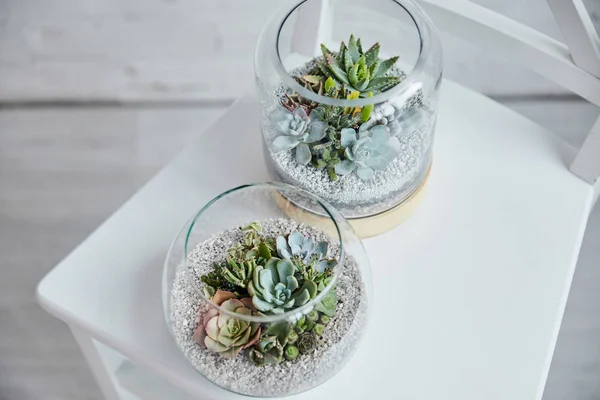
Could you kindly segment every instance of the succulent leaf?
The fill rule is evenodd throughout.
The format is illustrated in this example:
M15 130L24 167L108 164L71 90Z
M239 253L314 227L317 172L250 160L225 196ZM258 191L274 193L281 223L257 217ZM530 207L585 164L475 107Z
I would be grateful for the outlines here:
M320 71L324 76L325 77L334 79L334 83L336 78L332 71L330 70L325 62L319 62L317 65L317 66Z
M306 81L312 84L319 84L321 81L321 77L316 75L305 75L301 77Z
M337 87L335 82L333 78L329 76L325 82L325 91L328 92L332 89L334 89Z
M367 181L373 178L374 174L374 171L372 167L366 166L365 167L361 167L357 168L356 172L358 177L363 181Z
M363 106L361 112L361 120L362 122L366 122L369 120L373 110L374 110L374 104L370 104L370 105ZM373 96L373 92L369 92L368 96L366 97L371 97Z
M334 287L324 296L320 303L315 306L315 310L324 314L331 318L335 315L336 308L337 304L337 296L336 291Z
M330 167L327 170L328 175L329 177L332 181L336 181L339 179L336 173L334 168Z
M380 45L379 43L375 43L371 48L369 48L365 54L366 62L369 67L373 66L375 62L378 62L379 58Z
M326 60L329 55L334 56L336 55L323 44L320 45L321 51L324 57Z
M296 162L301 165L306 165L310 162L311 158L311 154L310 149L307 144L303 143L299 143L296 148L295 155Z
M344 42L343 41L340 43L340 47L337 55L338 61L341 64L345 63L343 62L347 48Z
M387 88L393 86L399 82L399 78L390 76L390 77L385 76L387 77L377 77L372 79L369 84L367 88L368 90L375 91L380 91L385 88Z
M356 88L356 85L359 79L358 76L358 70L360 66L358 62L351 67L351 68L348 74L348 79L352 87Z
M348 76L347 73L338 66L332 62L328 62L328 66L331 71L337 80L345 84L349 84Z
M358 50L359 54L363 55L362 43L361 45L361 40L362 39L358 38L356 43L357 45Z
M350 54L348 50L345 47L345 50L343 54L343 64L346 71L349 71L352 67L354 63Z
M353 62L354 63L358 62L359 58L360 58L361 54L358 47L357 42L354 36L355 35L351 35L349 41L348 48L348 52L349 52Z
M397 61L400 58L397 56L391 58L384 61L380 62L379 66L375 72L375 77L380 77L385 75L393 66Z

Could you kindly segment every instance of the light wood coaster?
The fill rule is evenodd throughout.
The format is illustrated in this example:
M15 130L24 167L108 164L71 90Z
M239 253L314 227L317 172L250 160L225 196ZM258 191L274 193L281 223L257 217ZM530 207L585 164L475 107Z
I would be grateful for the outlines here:
M359 237L363 239L376 236L384 233L396 227L406 220L416 209L424 196L426 183L429 177L431 169L431 164L424 178L420 184L403 202L388 210L375 215L359 218L348 218L348 220ZM333 226L329 218L312 212L304 208L297 205L278 193L274 196L278 205L288 217L303 223L313 226L318 227L330 235L337 234L333 231Z

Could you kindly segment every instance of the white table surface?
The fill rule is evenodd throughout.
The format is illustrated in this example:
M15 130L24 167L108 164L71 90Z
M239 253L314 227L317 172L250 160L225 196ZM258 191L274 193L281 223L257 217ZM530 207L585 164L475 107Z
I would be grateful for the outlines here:
M388 234L364 241L374 270L375 306L367 335L350 363L330 381L292 399L376 398L488 400L541 398L592 199L592 188L567 171L566 164L574 155L574 150L542 128L482 96L446 81L443 88L435 148L434 165L423 204L409 220ZM165 325L160 297L162 265L169 243L189 216L216 194L239 184L268 179L263 163L255 100L245 96L228 113L142 189L49 274L38 286L38 299L44 308L69 324L79 326L135 362L201 399L233 399L244 398L219 389L200 376L179 352Z

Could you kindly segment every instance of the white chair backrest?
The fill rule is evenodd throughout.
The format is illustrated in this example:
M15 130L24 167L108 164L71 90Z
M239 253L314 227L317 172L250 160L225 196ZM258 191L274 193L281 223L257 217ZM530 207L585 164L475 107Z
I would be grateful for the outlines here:
M585 99L600 108L600 39L593 26L590 17L581 0L547 0L567 43L565 44L520 23L468 0L417 0L433 21L436 27L440 30L468 41L484 49L493 49L495 54L512 61L519 63ZM297 53L312 56L319 54L319 38L329 37L322 29L329 29L327 24L310 23L310 21L326 21L332 14L330 0L312 0L301 8L299 17L307 21L306 25L300 23L303 32L294 32L293 42L294 49ZM571 165L571 171L592 185L600 176L600 117L599 117ZM351 2L356 0L345 0Z

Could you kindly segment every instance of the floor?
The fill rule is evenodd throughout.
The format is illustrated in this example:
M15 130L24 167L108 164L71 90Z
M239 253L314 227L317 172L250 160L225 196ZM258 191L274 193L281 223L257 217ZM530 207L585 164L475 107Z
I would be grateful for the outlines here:
M100 400L100 395L66 327L40 309L34 299L35 286L45 273L72 249L183 147L187 141L202 130L202 126L217 118L225 107L159 107L149 106L107 107L70 106L44 107L0 107L0 266L4 279L0 280L0 400L54 400L77 399ZM596 208L590 220L547 388L546 400L600 400L600 304L600 270L598 266L600 258L600 208ZM591 123L595 114L594 110L579 102L536 104L529 102L513 102L511 106L536 118L544 117L569 140L576 142L578 138L567 135L573 127L566 114L585 124Z

